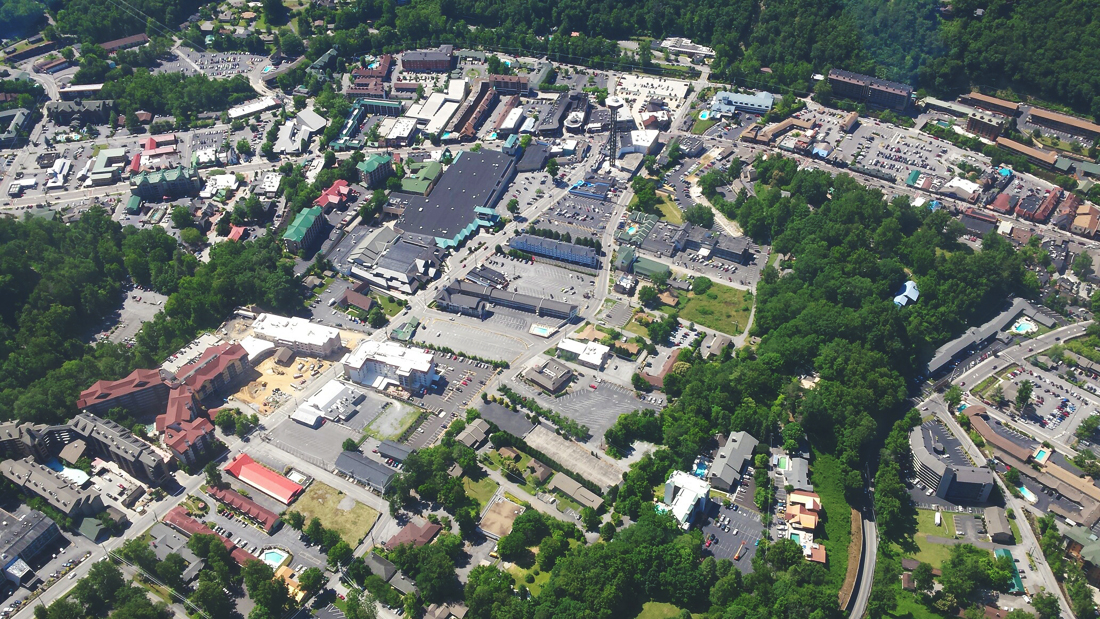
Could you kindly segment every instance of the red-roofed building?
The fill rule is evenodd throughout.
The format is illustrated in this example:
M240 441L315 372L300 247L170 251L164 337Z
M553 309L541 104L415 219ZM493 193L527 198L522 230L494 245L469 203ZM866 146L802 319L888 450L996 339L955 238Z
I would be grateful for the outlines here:
M143 45L149 42L149 37L143 33L134 35L102 43L100 46L107 52L111 54L121 50L125 50Z
M1003 214L1007 214L1011 213L1015 210L1016 202L1018 201L1017 197L1008 193L1000 193L988 207L996 212Z
M375 67L369 68L363 67L359 67L353 70L352 74L353 78L374 78L385 79L389 74L393 67L394 59L391 54L384 54L378 59L378 63Z
M214 499L244 514L261 525L268 534L272 533L279 520L279 516L273 512L261 506L251 499L231 489L209 487L206 493Z
M225 343L207 349L198 360L181 368L176 375L177 379L194 390L196 397L201 400L211 395L248 371L250 367L247 351L238 343Z
M96 415L101 416L112 408L121 407L136 414L159 413L165 408L169 395L169 387L160 374L159 370L151 369L137 369L123 379L116 381L99 380L81 393L77 403L77 408Z
M229 235L227 236L228 240L237 241L241 240L247 228L240 226L232 226Z
M290 504L303 490L302 486L279 474L257 463L246 454L241 453L223 469L243 482L252 486L285 504Z
M344 205L354 193L351 189L346 180L341 179L336 181L328 188L315 200L314 205L322 207L325 212L329 212L333 209Z
M178 459L189 465L194 465L199 459L214 444L214 426L202 413L192 389L184 384L171 389L165 413L156 417L156 429L164 433L164 442Z
M177 505L168 512L161 521L170 525L191 537L197 534L216 535L230 552L230 556L242 567L248 562L258 560L256 557L239 548L229 539L216 533L205 525L191 517L183 506Z
M1017 208L1017 214L1021 217L1036 222L1044 222L1049 219L1054 210L1060 202L1063 194L1062 190L1058 188L1054 188L1045 198L1041 203L1036 211L1032 212Z
M214 425L205 417L198 417L192 420L181 422L168 427L165 432L164 442L178 459L190 465L196 464L200 457L214 444Z
M392 550L400 545L410 543L417 547L423 546L431 542L442 529L440 525L429 522L425 522L423 525L408 524L383 545L388 550Z

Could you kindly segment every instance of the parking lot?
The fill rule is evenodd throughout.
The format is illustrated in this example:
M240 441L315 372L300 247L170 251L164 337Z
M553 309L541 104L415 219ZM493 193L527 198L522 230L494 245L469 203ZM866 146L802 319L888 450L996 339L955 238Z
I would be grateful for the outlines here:
M580 196L566 195L558 202L545 211L544 215L532 222L537 228L550 228L563 233L568 231L573 238L584 234L598 239L607 228L612 214L616 207L615 203Z
M493 256L486 261L486 265L503 273L510 282L509 290L538 297L568 302L583 306L586 297L591 296L595 286L595 280L593 276L578 273L544 262L537 261L533 263L520 260L513 260L499 256Z
M272 444L294 455L323 468L331 469L342 450L341 444L348 438L355 440L360 439L360 432L340 424L324 419L318 428L310 428L288 418L268 432L268 438Z
M115 343L124 342L134 337L145 322L152 320L158 311L160 311L167 296L148 290L142 290L135 288L128 291L122 305L108 320L109 326L95 336L99 339L105 337L110 341Z
M180 48L180 53L184 54L191 62L207 75L213 77L232 77L236 75L248 73L261 64L265 65L270 62L267 57L238 52L216 53L201 52Z
M1072 433L1073 429L1088 415L1096 410L1090 399L1091 394L1082 393L1083 389L1070 385L1055 373L1043 371L1037 368L1031 367L1017 370L1008 376L1002 386L1005 398L1011 401L1016 395L1021 384L1026 380L1031 381L1033 385L1032 403L1028 410L1029 414L1020 416L1018 420L1031 426L1039 434L1049 436L1059 436Z
M422 325L416 336L416 340L489 359L511 361L527 350L529 344L519 337L504 334L482 327L479 320L462 316L451 316L446 318L429 316L422 319Z
M628 302L613 300L607 300L601 309L598 317L601 325L606 325L621 329L629 322L634 313L634 309Z
M473 399L495 373L496 369L484 362L474 361L461 356L435 353L436 370L441 375L435 388L421 396L415 396L410 400L430 412L459 413L465 410ZM455 327L453 323L448 327Z
M752 560L755 556L759 541L763 539L764 529L758 513L753 510L744 508L740 503L728 508L712 501L707 521L700 528L705 540L711 540L710 546L704 546L703 554L713 556L718 559L734 560L740 549L740 555L735 562L738 569L747 573L752 573Z
M589 371L582 377L578 377L572 392L561 397L552 399L541 395L536 397L540 404L588 427L591 434L590 444L597 445L601 442L605 431L613 425L621 415L640 409L656 409L657 405L637 398L633 389L602 380L598 383L594 382L594 371ZM592 389L590 385L595 385L597 389Z
M518 174L504 197L497 205L497 210L502 216L513 217L511 213L507 213L507 205L510 200L516 199L521 213L525 213L533 207L537 201L548 191L553 188L550 177L546 172L539 171Z

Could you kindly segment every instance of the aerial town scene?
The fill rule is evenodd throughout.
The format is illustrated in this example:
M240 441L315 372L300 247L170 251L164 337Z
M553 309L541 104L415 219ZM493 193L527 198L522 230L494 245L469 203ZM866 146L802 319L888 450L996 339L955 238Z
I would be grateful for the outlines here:
M964 0L792 0L732 2L379 0L0 0L0 615L0 619L948 619L1100 619L1100 327L1091 311L1100 307L1100 2Z

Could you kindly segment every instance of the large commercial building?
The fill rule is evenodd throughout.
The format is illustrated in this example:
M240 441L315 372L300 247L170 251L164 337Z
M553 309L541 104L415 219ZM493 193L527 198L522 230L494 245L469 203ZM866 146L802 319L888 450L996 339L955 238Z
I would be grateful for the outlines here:
M511 239L508 244L512 248L535 255L591 268L598 268L600 263L598 253L594 248L527 234L521 234Z
M199 192L202 183L197 170L191 167L173 167L155 171L143 172L131 178L130 182L132 195L137 195L147 201L154 201L164 199L172 199L195 194Z
M443 252L433 243L411 242L388 227L382 227L369 235L349 254L348 259L352 264L351 275L368 283L375 288L400 291L411 295L438 275Z
M357 168L360 174L361 182L369 188L374 188L380 186L386 179L394 174L392 159L389 155L372 154L363 161L358 164Z
M836 96L867 103L874 106L899 110L903 110L908 107L913 91L911 86L900 83L838 69L831 69L828 75L828 79Z
M751 465L753 452L759 441L745 432L733 432L719 449L710 468L709 481L713 487L726 492L733 491L740 481L747 467Z
M19 504L15 512L10 512L0 509L0 569L4 578L16 584L25 584L33 573L28 563L40 554L61 534L57 524L40 512Z
M658 509L671 514L680 524L683 529L688 529L700 516L704 516L708 508L709 494L711 487L709 483L686 472L677 470L672 472L664 487L663 502L658 505Z
M726 91L720 91L714 95L710 103L710 111L715 114L726 115L731 115L741 112L763 115L770 111L774 104L774 95L767 92L752 94L735 93Z
M341 361L350 379L357 383L369 386L380 391L396 384L407 392L414 393L428 389L437 377L433 355L418 348L408 348L391 341L368 341L363 342L353 351L347 354Z
M381 494L387 490L396 474L394 469L373 460L364 454L358 452L342 451L335 462L335 468L338 473Z
M74 457L99 458L112 461L134 478L157 486L167 479L170 473L169 462L159 454L148 444L134 436L130 430L113 421L103 419L88 413L80 413L70 423L72 435L65 441L66 445L78 441L83 441L84 445L83 453L74 453Z
M483 315L486 310L482 304L498 305L536 314L536 315L568 320L576 316L578 309L575 304L518 293L456 280L441 290L435 300L442 310L475 315ZM481 309L471 307L472 303Z
M396 229L406 234L408 240L425 245L433 243L444 249L457 246L469 238L482 226L491 226L498 218L495 207L516 175L515 159L499 151L482 150L478 152L465 151L458 154L429 197L411 196L402 215L395 225Z
M268 468L257 463L247 454L241 453L228 464L224 470L233 476L285 504L291 503L303 490L302 486Z
M989 96L976 91L969 94L959 97L959 102L980 109L1012 117L1018 116L1020 105L1021 104Z
M402 70L413 72L448 72L452 69L454 61L453 46L449 45L442 45L435 50L425 50L404 52L401 56L401 66Z
M1033 124L1092 139L1100 137L1100 125L1078 118L1045 110L1041 108L1032 107L1027 120Z
M910 434L910 441L913 469L918 479L926 485L937 497L955 502L974 504L981 504L987 502L995 484L992 471L988 468L956 463L946 455L946 447L937 440L931 429L922 425L913 429Z
M296 352L312 356L325 357L339 349L342 344L339 330L314 323L299 317L284 317L272 314L259 314L252 325L255 336Z
M311 246L316 239L324 225L323 208L319 206L304 209L299 212L282 237L286 250L291 253L297 253L304 248Z
M124 378L116 381L101 380L96 382L89 388L81 392L77 404L77 408L95 415L102 415L113 408L123 408L136 415L162 411L167 403L169 392L169 387L160 374L159 370L145 369L137 369Z
M176 379L193 390L196 398L202 400L234 382L239 377L245 374L251 368L248 353L240 343L224 343L209 348L195 361L182 367L176 374Z
M489 74L488 80L492 87L502 94L526 94L529 89L529 82L527 76Z
M978 111L974 111L967 116L966 130L971 133L984 137L991 140L996 140L1007 121L1007 117L994 113Z
M78 487L59 473L27 457L21 460L4 460L0 465L4 477L21 489L41 497L63 514L70 517L94 516L105 509L99 493L93 490Z
M996 142L997 146L1026 157L1030 163L1049 169L1053 168L1055 163L1058 159L1057 154L1052 151L1047 151L1034 148L1004 137L997 137Z

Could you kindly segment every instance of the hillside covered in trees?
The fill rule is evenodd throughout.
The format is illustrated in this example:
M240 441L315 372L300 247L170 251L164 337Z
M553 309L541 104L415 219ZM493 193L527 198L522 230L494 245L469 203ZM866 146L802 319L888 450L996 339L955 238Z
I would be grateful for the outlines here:
M33 217L22 221L0 217L0 360L0 418L53 424L67 420L75 413L76 395L98 379L118 379L137 367L153 367L204 329L216 327L236 306L253 303L292 314L299 300L289 264L283 261L281 248L272 236L247 243L223 243L212 248L210 262L201 264L162 229L123 228L101 209L92 209L71 225ZM162 311L138 333L134 347L110 343L87 344L93 334L110 324L130 281L170 295Z

